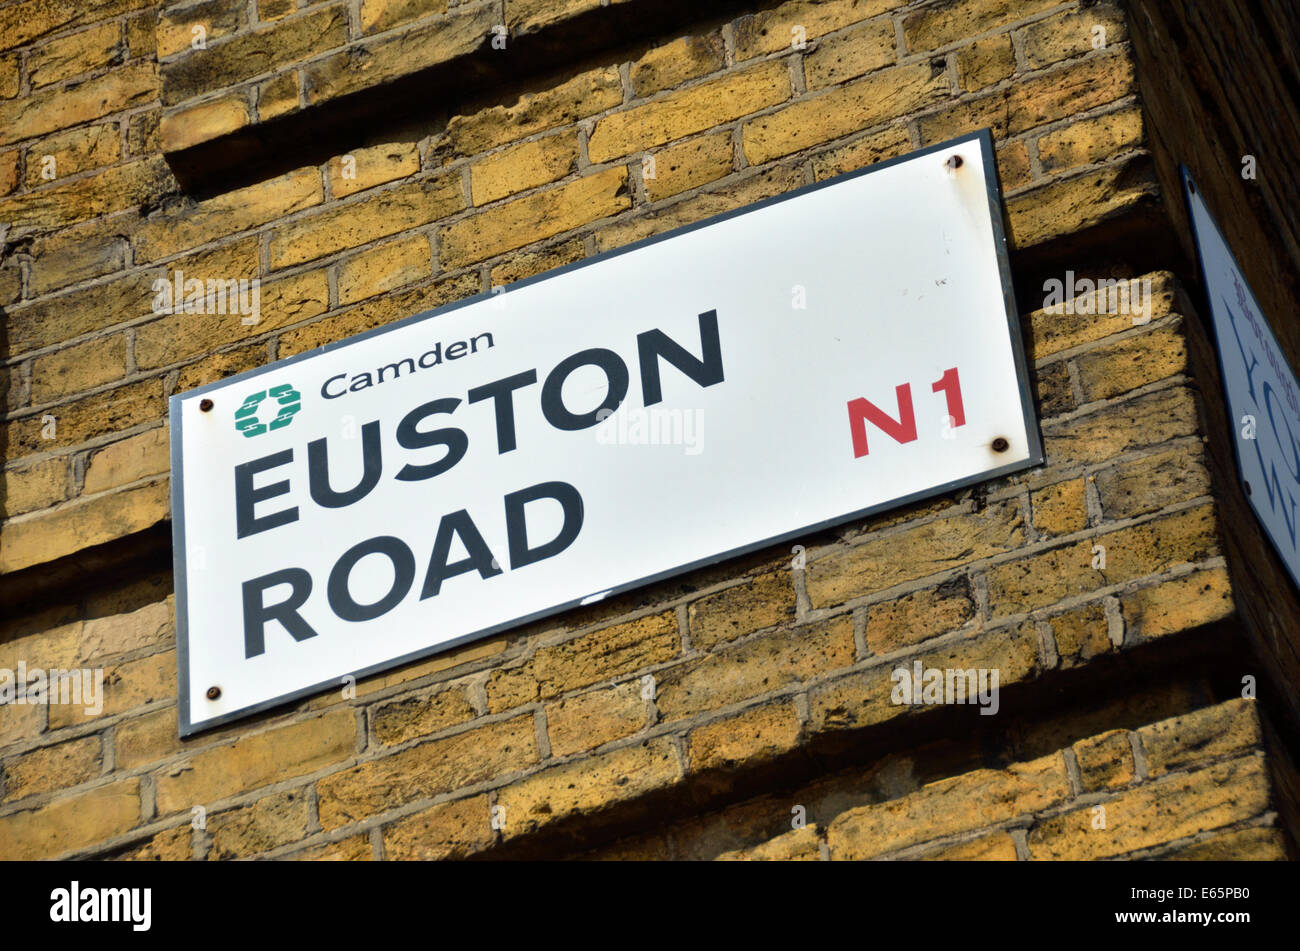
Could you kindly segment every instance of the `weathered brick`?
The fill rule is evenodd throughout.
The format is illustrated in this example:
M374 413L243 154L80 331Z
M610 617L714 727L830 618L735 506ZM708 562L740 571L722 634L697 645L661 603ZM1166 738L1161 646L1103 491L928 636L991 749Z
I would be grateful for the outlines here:
M551 646L538 649L533 662L533 670L543 697L550 697L603 680L634 672L671 659L679 653L681 648L675 613L670 611L618 624Z
M1287 861L1285 836L1279 829L1266 827L1253 827L1214 835L1160 854L1160 860L1177 861Z
M1041 536L1062 535L1081 530L1087 526L1088 517L1086 499L1085 482L1082 477L1047 486L1030 492L1030 504L1035 528Z
M1198 431L1197 411L1191 391L1182 387L1170 387L1146 394L1061 423L1046 423L1043 427L1047 458L1051 465L1059 467L1101 462L1127 452L1157 446L1175 438L1191 435Z
M1144 141L1144 130L1140 108L1135 106L1085 119L1080 119L1038 138L1039 157L1044 171L1048 173L1094 163L1137 147Z
M200 94L226 88L268 72L274 64L303 61L316 54L342 46L346 40L347 14L344 4L334 4L274 23L262 29L247 30L216 42L208 43L205 49L189 50L161 70L161 98L165 106L175 105Z
M80 636L80 657L85 660L98 663L107 658L133 651L164 646L174 638L173 614L175 606L170 598L128 612L87 618Z
M162 115L159 127L159 144L163 152L174 152L183 150L244 128L252 121L247 94L240 92L234 94L169 111Z
M1075 743L1072 748L1077 761L1082 791L1086 793L1128 785L1136 778L1129 733L1124 730L1113 730Z
M724 44L720 33L713 32L703 36L693 35L682 37L648 51L630 65L629 74L635 97L645 97L721 69L724 64Z
M185 861L193 858L192 847L193 833L190 824L186 824L160 832L124 851L114 854L113 859L127 861Z
M1009 198L1006 205L1011 235L1016 248L1025 248L1064 234L1084 229L1151 204L1159 192L1153 169L1141 158L1118 165L1105 167L1051 183Z
M775 8L739 18L733 25L737 61L758 55L796 48L794 44L800 40L810 40L827 33L883 13L900 6L904 0L830 0L824 3L817 0L798 0L798 2L787 2Z
M168 432L164 426L122 439L91 454L88 460L82 493L89 495L168 471L170 465Z
M68 457L61 456L17 468L5 469L3 473L3 508L6 519L52 505L65 499L68 491Z
M258 122L265 122L295 111L299 108L299 98L298 79L296 71L288 70L258 84L254 98Z
M534 831L548 824L577 815L584 815L677 784L682 779L682 768L670 738L660 738L543 770L499 790L497 803L505 809L504 838L511 839Z
M692 772L752 766L794 749L800 741L801 726L798 714L792 703L787 701L753 708L731 717L695 728L686 737L689 767Z
M807 567L806 586L813 607L824 607L841 603L896 584L920 578L1019 547L1025 540L1023 518L1017 503L1009 501L989 506L981 512L943 518L890 534L871 538L855 547L810 561Z
M154 63L144 62L124 66L104 74L70 86L46 89L28 96L0 103L0 146L90 122L116 112L147 103L157 95L157 67ZM6 11L16 9L11 5Z
M832 860L861 860L901 849L924 840L974 830L1051 806L1069 797L1069 785L1062 755L1058 753L998 770L983 769L931 783L916 792L901 798L847 811L831 823L826 832Z
M158 200L174 191L177 186L166 163L159 157L151 157L105 169L92 175L58 183L21 196L0 201L0 220L7 220L15 227L23 228L30 227L50 228L73 224Z
M1108 399L1133 389L1185 372L1187 365L1186 342L1181 328L1182 318L1176 318L1173 324L1131 336L1078 356L1075 361L1085 402Z
M990 608L995 616L1013 614L1056 603L1063 599L1205 559L1218 553L1214 507L1205 505L1135 526L1071 543L989 569L987 574ZM1093 550L1096 544L1105 548L1105 568L1093 568L1093 561L1101 555Z
M630 206L626 167L620 166L585 176L566 184L507 202L443 228L440 239L440 260L445 267L458 267L502 253L616 213Z
M1101 502L1102 509L1108 519L1121 519L1156 511L1168 505L1210 494L1210 478L1197 447L1180 447L1137 459L1101 470L1095 474L1094 480Z
M984 0L978 3L965 0L946 0L941 3L929 6L908 15L903 24L905 40L908 50L913 52L939 48L963 39L994 30L1058 5L1054 0Z
M237 739L233 742L199 752L179 764L156 774L157 807L160 815L188 809L197 804L207 804L234 794L310 773L327 766L345 761L354 754L356 739L355 719L351 709L323 714L306 720Z
M423 17L439 15L447 12L449 0L362 0L360 7L362 34L369 34L379 32Z
M780 571L759 576L737 586L706 596L690 604L688 617L693 645L702 648L709 648L721 642L734 639L764 628L780 624L793 618L795 611L795 595L790 571Z
M620 684L599 688L545 705L545 711L552 754L561 757L591 749L638 732L647 725L647 702L643 697L644 685L637 679Z
M1261 758L1244 757L1160 782L1142 785L1105 803L1105 829L1094 828L1095 815L1092 806L1082 807L1041 822L1029 831L1028 842L1031 859L1081 860L1108 858L1224 826L1262 813L1269 805L1268 779Z
M87 781L99 774L102 769L102 739L98 736L88 736L31 751L7 763L4 770L3 800L7 802L71 787Z
M937 587L916 592L897 599L868 607L865 630L866 644L873 654L887 654L920 643L929 638L959 629L975 616L976 609L968 578L959 576Z
M83 848L128 831L140 821L139 779L132 778L114 783L32 810L14 813L0 818L0 854L11 860L51 859L66 852Z
M1014 53L1010 35L1004 33L975 41L957 51L957 63L960 87L966 92L974 92L1009 78L1015 71Z
M924 668L959 669L997 669L999 689L1033 676L1039 670L1038 641L1034 631L1026 624L1018 628L1006 629L956 641L913 657L875 666L815 687L809 693L809 728L816 732L865 727L891 719L912 709L911 704L894 704L892 696L896 683L892 675L897 668L906 666L911 672L911 664L919 660Z
M35 514L23 520L9 520L0 530L4 543L0 559L0 574L48 562L88 547L140 531L161 522L170 515L166 480L115 493L75 502L48 513Z
M166 9L159 14L156 32L156 55L161 59L189 49L201 37L204 44L233 34L247 26L247 5L226 3L222 0L205 0L205 2Z
M1026 61L1031 68L1040 68L1093 50L1120 44L1127 38L1123 11L1107 4L1092 4L1085 10L1069 11L1033 23L1023 29L1022 34Z
M487 797L480 795L438 804L383 828L384 854L389 860L461 860L491 846L494 833L490 824L490 810Z
M333 829L421 798L430 797L524 769L538 761L533 716L529 714L442 738L327 776L317 783L320 821L325 829Z
M476 714L463 687L454 687L447 689L435 690L383 703L373 708L369 716L372 734L382 745L398 745L416 737L428 735L454 725L472 720Z
M32 404L40 404L90 389L123 377L126 372L126 334L115 334L66 347L35 359L32 364L31 397Z
M918 860L929 861L1017 861L1018 855L1014 840L1005 832L994 832L965 842L950 844L918 856Z
M821 845L818 829L812 826L806 826L783 834L751 848L722 853L715 859L721 861L821 861Z
M656 701L661 718L670 720L741 702L850 665L854 662L855 652L851 617L843 616L826 622L774 633L672 668L659 674Z
M540 249L520 251L492 268L490 279L492 287L501 287L582 259L585 255L585 240L581 237L575 237Z
M642 164L642 176L647 196L652 203L730 174L733 169L733 153L731 132L724 132L694 138L651 154L653 165Z
M339 266L337 281L339 304L349 304L430 277L432 273L432 256L428 238L422 234L389 242L345 259Z
M331 159L327 168L331 195L335 198L342 198L360 191L413 175L419 171L419 155L416 143L399 141L365 148L356 149Z
M122 55L120 23L110 22L83 31L58 38L32 51L28 57L28 75L33 89L61 81L121 62Z
M1170 272L1156 272L1145 277L1151 281L1149 300L1142 292L1142 278L1127 282L1127 289L1108 287L1079 295L1073 302L1075 314L1053 313L1041 308L1028 315L1031 331L1026 342L1033 358L1039 360L1071 348L1096 341L1130 328L1140 321L1147 322L1169 315L1175 289ZM1121 300L1121 294L1127 294L1131 306L1138 305L1130 314L1120 313L1118 306L1112 306L1111 293L1117 305Z
M29 285L34 296L43 295L55 290L121 270L127 265L128 240L103 222L91 221L32 239L33 260L29 273Z
M593 162L606 162L634 152L655 147L713 127L786 100L790 94L789 72L784 62L770 62L670 93L629 109L611 114L597 122L588 144L588 152Z
M748 162L756 165L881 123L944 98L948 95L947 79L942 70L935 72L926 63L888 68L812 99L804 99L776 112L748 121L743 128L742 146Z
M208 855L209 860L225 860L252 856L301 839L306 833L309 820L309 805L305 790L298 789L267 796L249 805L215 815L208 819L206 831L213 839Z
M426 224L466 207L458 176L442 176L400 186L364 201L335 206L276 230L270 242L269 259L271 269L283 268L313 260L377 239Z
M175 698L176 692L177 659L174 651L166 651L134 660L108 665L103 668L102 709L83 703L67 703L51 704L49 712L50 729L80 725L150 704Z
M296 861L373 861L373 851L368 833L345 838L301 851L285 857Z
M911 142L906 125L896 124L843 145L829 149L815 155L811 161L815 179L820 181L833 176L862 168L901 155L910 150Z
M576 133L563 132L530 141L491 155L470 167L472 199L475 205L481 205L563 178L577 167L578 149Z
M1232 586L1225 569L1218 568L1197 572L1125 595L1121 600L1121 609L1127 629L1133 636L1149 638L1192 628L1231 616L1236 610Z
M1109 636L1109 623L1104 604L1097 602L1051 617L1050 622L1059 658L1064 668L1087 662L1094 657L1112 651L1113 644Z
M804 56L804 72L807 89L816 89L853 79L896 62L895 33L892 21L881 20L818 42L816 50Z

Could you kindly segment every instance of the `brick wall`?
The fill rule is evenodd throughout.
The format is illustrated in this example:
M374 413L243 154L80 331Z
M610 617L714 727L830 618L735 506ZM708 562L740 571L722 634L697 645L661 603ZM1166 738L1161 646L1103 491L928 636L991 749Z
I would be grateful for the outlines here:
M358 684L356 696L324 695L184 741L176 739L176 663L167 547L167 396L692 221L978 128L993 128L1015 260L1063 271L1100 269L1078 237L1122 235L1164 213L1123 15L1108 4L829 0L685 17L651 36L598 41L558 65L536 51L509 80L483 71L465 94L348 132L339 124L281 155L276 174L233 187L204 142L241 152L292 75L304 130L333 107L310 94L323 70L356 95L427 75L425 35L469 37L446 61L509 55L464 25L501 4L207 2L166 6L106 0L69 10L42 0L0 6L0 193L4 472L0 534L0 667L103 667L107 702L97 717L69 707L0 707L0 856L339 858L588 855L595 849L710 858L731 851L909 855L930 849L1036 858L1126 854L1164 847L1241 855L1283 855L1288 761L1239 692L1247 630L1225 556L1223 516L1204 440L1205 384L1188 362L1205 333L1170 272L1149 274L1154 294L1142 313L1058 317L1021 302L1047 456L1045 467L807 538L807 568L794 568L785 549L767 550L469 645ZM1026 746L987 735L977 748L953 742L981 732L979 717L891 704L891 670L912 664L999 668L1008 724L1058 723L1057 733ZM190 277L260 278L262 319L152 313L152 281L179 271ZM506 3L509 41L539 51L572 20L592 29L621 5ZM1146 824L1155 795L1178 784L1205 807ZM1081 816L1103 802L1125 817L1101 845L1084 834ZM781 836L809 783L831 790L804 830ZM1146 261L1110 250L1105 273L1138 278ZM731 837L685 831L728 826L737 810L755 820ZM659 846L642 841L667 815L684 824ZM1064 717L1063 696L1101 711ZM1153 702L1152 681L1186 685ZM182 42L200 20L210 47ZM1196 730L1231 736L1204 749Z

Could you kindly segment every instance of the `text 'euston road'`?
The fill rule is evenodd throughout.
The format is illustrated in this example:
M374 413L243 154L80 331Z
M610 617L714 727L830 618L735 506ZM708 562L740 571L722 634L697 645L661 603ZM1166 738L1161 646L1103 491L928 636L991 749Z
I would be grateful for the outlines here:
M339 489L330 473L337 447L324 437L306 443L308 498L319 509L342 509L361 501L385 478L414 483L433 479L462 462L469 448L470 435L459 426L420 428L430 419L453 416L461 405L488 402L493 406L498 456L516 450L515 398L525 399L540 380L535 367L469 389L465 397L437 398L411 408L388 434L377 419L361 425L362 474L355 486ZM276 621L298 642L318 635L312 620L327 608L341 621L366 622L382 616L408 597L416 581L417 563L414 547L394 534L381 534L360 541L342 553L329 573L323 605L313 598L313 579L306 569L292 565L242 582L242 599L245 658L264 654L267 622ZM508 553L505 563L497 558L465 508L442 515L418 592L419 600L435 598L448 579L474 571L484 580L503 573L502 563L514 571L564 552L578 536L586 513L580 489L564 481L542 481L509 493L503 500ZM621 405L631 386L630 369L617 352L602 348L583 349L560 361L542 380L538 396L543 417L556 431L574 432L593 428ZM290 447L233 467L237 539L245 539L309 517L300 489L288 479L267 483L271 473L294 462L295 449ZM647 408L662 401L661 360L704 388L724 382L723 365L716 310L699 314L699 356L657 328L636 335L642 400ZM361 559L378 554L390 561L394 575L388 592L371 603L359 603L348 590L351 573ZM604 399L592 410L576 413L566 406L561 393L568 377L580 368L595 367L604 377ZM558 502L563 512L562 527L554 537L542 540L529 537L524 509L543 498ZM288 596L267 604L267 591L288 584ZM384 448L388 440L418 456L399 458ZM458 539L469 556L451 561L452 547ZM442 447L442 456L430 459L423 452Z

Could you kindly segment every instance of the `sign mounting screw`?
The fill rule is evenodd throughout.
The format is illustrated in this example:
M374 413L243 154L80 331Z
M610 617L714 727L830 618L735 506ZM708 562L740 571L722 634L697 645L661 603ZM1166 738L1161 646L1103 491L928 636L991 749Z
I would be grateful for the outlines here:
M958 154L954 154L947 159L944 164L949 171L955 171L963 165L963 160L962 156Z
M208 688L206 695L209 700L216 700L220 697L222 692L220 687L216 686L213 686Z
M212 410L214 405L213 401L209 398L203 398L200 402L199 407L201 412L208 412Z
M993 450L999 453L1007 451L1009 447L1009 443L1007 439L1003 437L998 437L993 440L991 445Z

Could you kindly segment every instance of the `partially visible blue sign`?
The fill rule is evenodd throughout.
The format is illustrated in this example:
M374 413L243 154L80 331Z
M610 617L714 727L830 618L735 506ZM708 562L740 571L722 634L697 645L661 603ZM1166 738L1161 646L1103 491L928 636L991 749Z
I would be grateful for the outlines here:
M1300 384L1232 253L1185 167L1182 172L1203 278L1210 304L1229 409L1236 432L1236 455L1248 500L1298 587L1300 582Z

